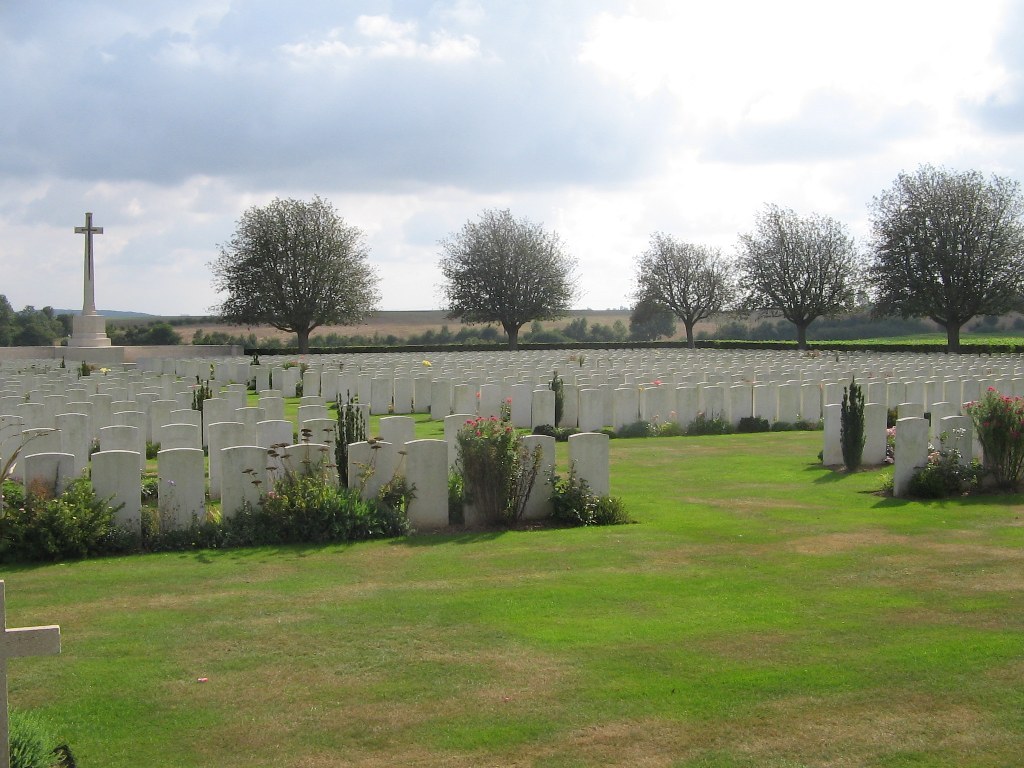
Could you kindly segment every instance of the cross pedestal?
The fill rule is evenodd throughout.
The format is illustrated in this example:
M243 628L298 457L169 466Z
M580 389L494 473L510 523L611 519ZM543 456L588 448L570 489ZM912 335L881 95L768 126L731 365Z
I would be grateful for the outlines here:
M0 579L0 768L10 768L10 744L8 714L7 675L7 659L12 658L32 656L55 655L60 653L60 626L45 626L22 628L6 628L5 589L4 582Z

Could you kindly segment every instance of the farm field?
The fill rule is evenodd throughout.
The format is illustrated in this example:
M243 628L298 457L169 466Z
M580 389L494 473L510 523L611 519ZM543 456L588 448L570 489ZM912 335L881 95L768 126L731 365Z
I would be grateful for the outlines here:
M884 469L848 474L824 469L817 460L821 432L611 441L612 493L622 497L637 524L612 528L458 533L350 545L178 553L6 569L8 626L60 623L64 648L61 657L15 660L8 666L12 706L39 708L54 720L83 766L777 766L1003 766L1017 764L1024 740L1024 497L1010 495L930 502L886 499L876 494Z

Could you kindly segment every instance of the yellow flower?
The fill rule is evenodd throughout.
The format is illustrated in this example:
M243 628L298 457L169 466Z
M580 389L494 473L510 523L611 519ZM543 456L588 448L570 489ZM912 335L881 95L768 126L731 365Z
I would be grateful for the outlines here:
M432 367L432 363L428 360L422 360L422 365L426 367Z

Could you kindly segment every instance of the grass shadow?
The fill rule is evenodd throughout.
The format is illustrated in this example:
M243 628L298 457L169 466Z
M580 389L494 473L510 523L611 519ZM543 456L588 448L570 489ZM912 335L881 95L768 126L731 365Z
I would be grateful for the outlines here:
M481 530L463 532L441 531L434 533L419 533L390 540L389 544L393 546L420 548L452 543L461 545L472 544L497 540L508 532L504 530Z

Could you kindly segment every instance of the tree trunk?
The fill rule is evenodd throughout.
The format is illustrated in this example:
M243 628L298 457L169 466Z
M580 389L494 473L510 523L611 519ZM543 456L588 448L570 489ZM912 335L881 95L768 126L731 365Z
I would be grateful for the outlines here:
M798 350L807 350L807 329L810 323L808 322L801 323L796 323Z
M504 326L508 340L508 346L509 350L516 350L518 347L518 338L520 327Z
M687 344L690 349L695 349L694 328L695 323L688 323L684 321L684 326L686 334Z
M960 353L960 334L962 323L954 321L949 321L946 323L947 341L947 353L952 354Z
M299 354L307 354L309 349L309 339L310 329L296 329L298 350Z

